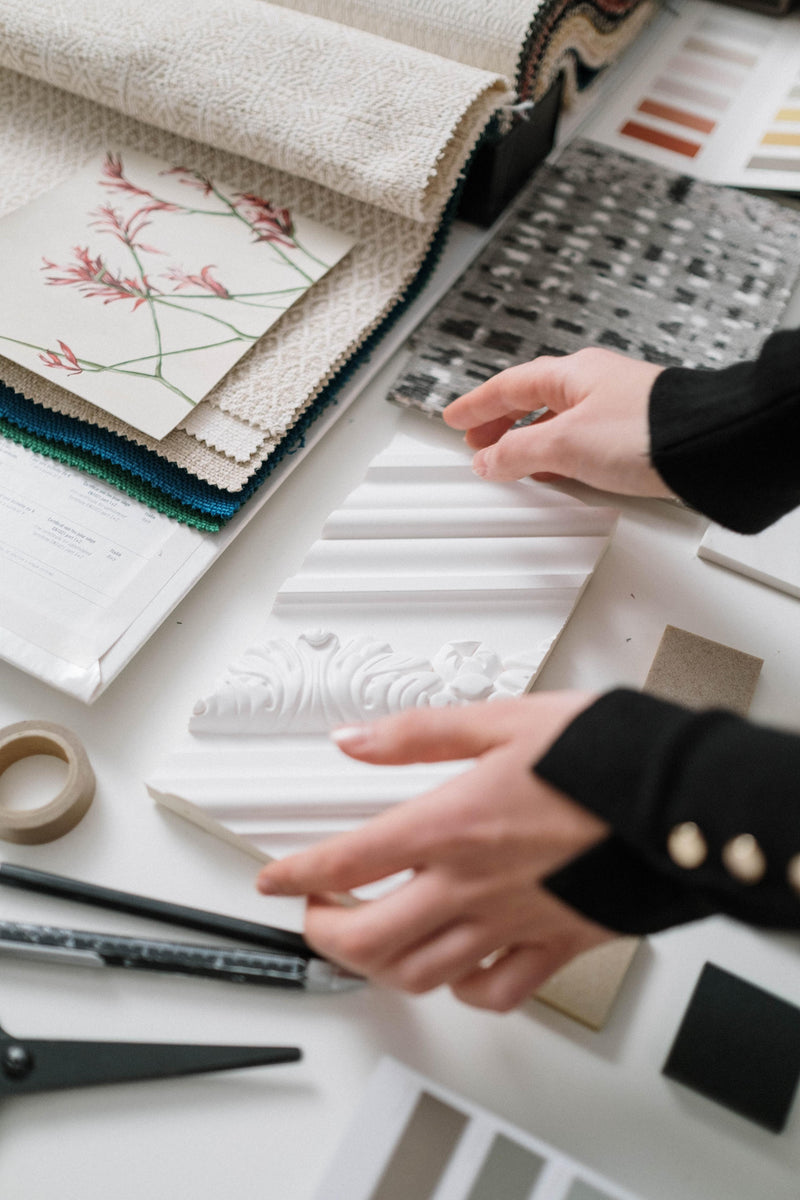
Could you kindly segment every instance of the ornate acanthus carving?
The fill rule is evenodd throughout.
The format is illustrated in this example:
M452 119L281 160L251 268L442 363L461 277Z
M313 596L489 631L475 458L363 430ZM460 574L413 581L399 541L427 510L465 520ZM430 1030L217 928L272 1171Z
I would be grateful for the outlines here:
M447 642L431 660L396 652L388 643L364 634L343 642L330 630L317 630L301 634L294 640L274 639L251 648L232 666L214 693L196 704L189 728L196 732L241 734L319 733L338 725L357 722L413 707L440 706L519 695L525 688L540 659L521 655L502 661L493 650L476 641Z

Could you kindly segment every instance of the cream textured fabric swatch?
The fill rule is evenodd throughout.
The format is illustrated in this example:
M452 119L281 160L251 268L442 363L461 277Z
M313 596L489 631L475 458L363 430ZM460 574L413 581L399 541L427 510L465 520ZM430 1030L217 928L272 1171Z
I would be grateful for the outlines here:
M512 83L516 77L528 30L544 0L398 0L273 0L285 8L332 20L373 33L504 76Z
M490 91L494 107L502 98L502 87L495 75L342 25L252 0L174 0L157 5L148 0L37 0L1 0L0 5L0 65L70 91L142 121L312 181L356 199L422 222L436 217L449 194L448 161L459 158L452 134L478 97Z
M606 2L604 7L589 0L556 4L543 0L273 0L285 8L344 23L504 76L512 87L529 80L532 99L541 100L561 71L565 74L564 104L573 103L577 89L576 61L596 70L615 60L653 16L657 5L652 0L615 6ZM531 61L525 56L529 32L538 21L541 29L531 50Z
M0 0L0 212L8 212L55 184L99 149L129 146L199 170L239 190L253 190L355 236L359 244L264 337L178 429L157 443L46 380L0 359L0 378L23 395L49 408L125 436L215 486L234 492L241 490L333 374L356 351L411 284L423 260L462 165L491 114L509 99L505 83L496 76L361 32L276 8L259 0L174 0L158 7L147 0L38 0Z

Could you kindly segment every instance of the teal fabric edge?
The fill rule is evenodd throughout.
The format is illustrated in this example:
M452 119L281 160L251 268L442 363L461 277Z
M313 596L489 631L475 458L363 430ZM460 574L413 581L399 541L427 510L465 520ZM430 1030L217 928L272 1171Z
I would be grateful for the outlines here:
M197 513L146 484L131 478L123 469L101 461L96 461L86 452L72 452L62 445L51 443L45 438L21 428L0 416L0 435L34 452L89 474L164 515L207 532L218 532L222 525L219 518Z
M123 490L155 508L147 496L138 494L139 481L177 502L202 518L212 515L220 528L243 506L284 459L303 448L308 430L321 413L338 402L340 392L358 369L369 360L380 341L421 292L439 261L457 211L466 176L475 153L497 128L497 117L492 117L484 128L460 174L421 266L406 290L383 320L291 429L270 456L239 492L231 493L207 483L190 474L185 468L170 464L119 435L43 408L0 381L0 416L18 428L47 442L47 453L54 458L62 447L72 466L81 466L82 455L88 455L87 470L105 463L125 472L129 483ZM182 519L194 523L188 511Z

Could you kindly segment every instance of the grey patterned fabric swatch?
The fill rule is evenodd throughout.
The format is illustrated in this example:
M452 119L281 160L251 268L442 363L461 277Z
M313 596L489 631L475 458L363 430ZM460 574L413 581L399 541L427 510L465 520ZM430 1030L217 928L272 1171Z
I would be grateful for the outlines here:
M567 354L588 345L602 346L664 365L718 367L756 355L765 337L777 326L800 272L800 213L749 193L704 183L585 140L576 140L554 162L542 165L518 197L490 242L412 336L412 356L387 398L436 417L453 400L501 370L541 354Z

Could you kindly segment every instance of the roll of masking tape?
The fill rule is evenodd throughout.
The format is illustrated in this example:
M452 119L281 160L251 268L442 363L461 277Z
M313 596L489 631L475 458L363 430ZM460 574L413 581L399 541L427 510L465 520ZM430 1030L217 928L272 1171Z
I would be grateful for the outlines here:
M84 816L94 797L95 777L82 743L73 732L63 726L45 721L23 721L0 729L0 775L14 763L29 756L50 755L65 761L68 769L66 782L61 791L48 803L32 810L12 810L0 802L0 839L21 844L37 844L52 841L70 831Z

